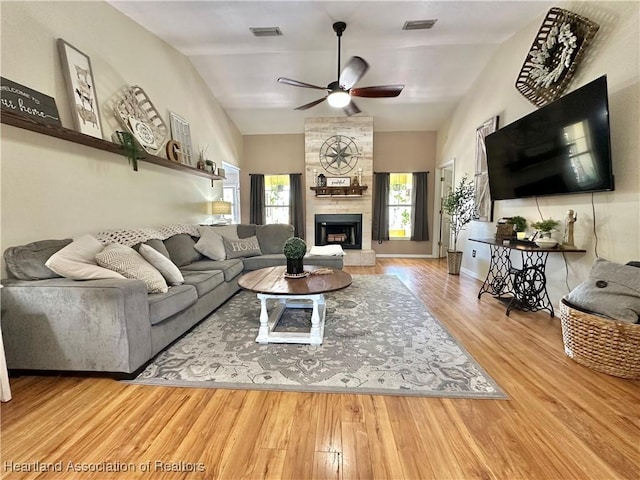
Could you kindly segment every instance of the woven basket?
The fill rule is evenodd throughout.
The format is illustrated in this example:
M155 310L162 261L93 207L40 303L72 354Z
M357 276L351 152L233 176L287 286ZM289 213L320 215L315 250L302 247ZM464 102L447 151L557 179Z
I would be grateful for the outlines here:
M575 361L596 371L618 377L634 379L640 379L640 324L632 324L620 322L580 311L571 307L563 298L560 305L560 314L565 354Z

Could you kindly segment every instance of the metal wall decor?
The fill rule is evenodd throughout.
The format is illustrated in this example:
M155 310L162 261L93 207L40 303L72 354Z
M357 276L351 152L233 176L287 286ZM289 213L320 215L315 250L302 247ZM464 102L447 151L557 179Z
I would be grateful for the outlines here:
M563 9L555 7L549 10L534 40L521 69L515 84L517 90L531 102L538 106L543 106L560 97L571 81L578 65L584 55L586 49L599 29L599 25L584 17Z
M319 152L320 162L322 166L328 173L340 175L345 174L354 169L361 154L353 138L343 135L335 135L328 138L322 145Z

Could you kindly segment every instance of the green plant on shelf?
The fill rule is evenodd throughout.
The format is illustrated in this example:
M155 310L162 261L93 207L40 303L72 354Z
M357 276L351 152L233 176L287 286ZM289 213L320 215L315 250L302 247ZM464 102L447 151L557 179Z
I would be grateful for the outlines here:
M514 230L517 232L522 232L526 231L527 226L527 222L525 218L521 216L512 216L514 217L510 217L509 222L510 223L514 225Z
M560 223L560 221L549 218L550 219L545 219L541 221L532 223L531 226L535 229L546 234L550 234L550 232L556 228Z

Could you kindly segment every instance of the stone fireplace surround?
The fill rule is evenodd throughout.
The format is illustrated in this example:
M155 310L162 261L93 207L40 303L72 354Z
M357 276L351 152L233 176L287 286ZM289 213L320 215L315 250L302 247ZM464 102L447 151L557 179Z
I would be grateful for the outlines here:
M344 264L350 266L373 266L376 262L375 252L371 247L372 219L373 148L373 117L355 116L353 117L321 117L305 119L305 185L306 205L305 224L308 240L315 240L315 216L321 214L362 214L362 249L345 249ZM357 173L357 168L362 168L362 183L370 187L360 196L316 196L311 187L315 186L314 170L329 177L336 176L325 171L320 162L320 149L325 140L334 135L344 135L352 138L358 147L360 155L354 169L339 176L353 178Z

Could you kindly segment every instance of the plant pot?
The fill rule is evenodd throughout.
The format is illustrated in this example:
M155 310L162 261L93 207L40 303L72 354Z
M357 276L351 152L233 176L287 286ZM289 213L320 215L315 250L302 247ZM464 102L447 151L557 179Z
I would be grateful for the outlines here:
M298 275L303 273L304 271L303 258L298 258L294 259L290 258L287 258L286 270L287 274L294 275Z
M463 251L452 251L448 250L447 253L448 269L448 273L452 275L459 275L462 261Z
M524 231L519 231L515 233L518 240L522 240L526 239L526 232Z

